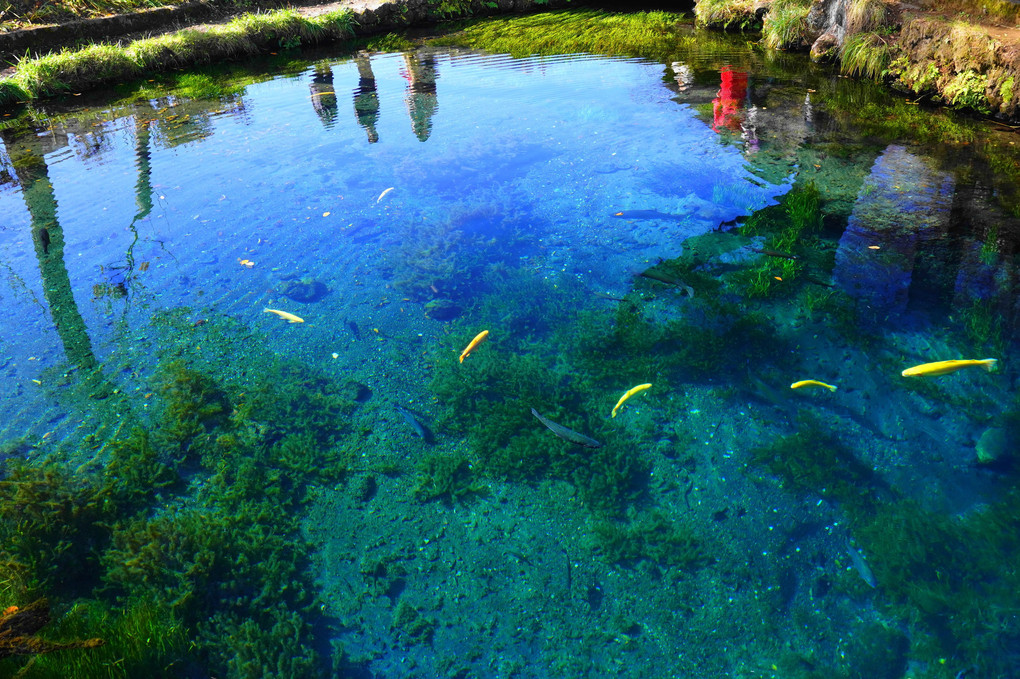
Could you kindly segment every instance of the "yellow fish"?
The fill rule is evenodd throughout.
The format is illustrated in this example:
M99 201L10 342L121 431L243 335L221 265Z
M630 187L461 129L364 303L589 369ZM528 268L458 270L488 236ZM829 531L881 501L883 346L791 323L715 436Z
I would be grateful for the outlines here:
M802 387L811 386L823 387L833 392L837 391L837 386L828 384L815 380L803 380L792 383L790 386L791 389L798 389Z
M615 418L619 409L623 403L635 394L651 387L652 383L646 383L634 387L625 392L621 397L612 410L611 417Z
M950 360L927 363L914 366L903 370L901 374L905 377L924 376L938 376L948 374L964 368L979 366L990 372L996 368L998 360L993 358L986 359L970 359Z
M462 352L459 359L462 364L464 359L480 344L485 341L489 333L489 330L484 330L473 338L467 346Z
M285 311L277 310L268 308L264 308L264 313L272 313L278 315L279 317L292 323L304 323L303 319L295 315Z

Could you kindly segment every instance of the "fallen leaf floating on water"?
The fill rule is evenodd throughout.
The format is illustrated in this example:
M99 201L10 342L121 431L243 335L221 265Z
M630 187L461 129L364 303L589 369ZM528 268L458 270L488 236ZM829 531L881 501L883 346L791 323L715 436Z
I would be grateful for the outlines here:
M651 387L652 383L646 383L634 387L625 392L621 397L612 410L611 417L615 418L619 409L625 401L626 401L632 396Z
M291 323L304 323L303 319L291 313L275 309L265 308L263 313L272 313L278 315L282 319L286 320Z
M239 258L238 261L240 265L249 268L253 268L256 263L248 259L243 259Z
M941 361L921 364L903 370L901 375L905 377L939 376L951 373L964 368L973 367L981 367L990 373L996 369L998 360L993 358L985 359L962 359Z
M489 333L488 329L483 331L476 335L462 352L459 358L460 363L463 363L465 358L479 345L486 340Z
M832 385L819 381L810 379L808 380L803 380L795 382L790 385L790 389L799 389L805 387L820 387L825 388L832 392L837 391L837 386Z

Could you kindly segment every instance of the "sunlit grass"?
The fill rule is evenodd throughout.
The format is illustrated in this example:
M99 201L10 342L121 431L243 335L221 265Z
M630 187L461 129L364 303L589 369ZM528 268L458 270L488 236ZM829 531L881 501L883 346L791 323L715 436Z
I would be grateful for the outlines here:
M753 0L702 0L695 5L695 16L699 25L727 28L735 28L741 30L757 28L759 23L755 17Z
M889 66L890 60L890 49L888 43L880 36L874 33L859 33L846 37L840 51L840 59L841 71L847 75L857 75L872 79L878 79L884 76Z
M593 53L609 55L649 57L672 54L694 44L691 21L678 14L663 12L648 12L616 14L593 10L551 12L519 17L499 18L468 24L459 32L430 41L432 44L464 46L490 51L507 53L517 57L571 53Z
M349 37L353 34L354 18L350 10L337 11L312 18L304 18L292 9L267 13L244 15L224 25L204 30L188 29L135 42L125 47L98 44L80 49L68 49L20 62L14 76L0 81L0 106L69 91L79 91L108 83L128 80L152 73L192 66Z
M771 7L765 18L762 29L762 45L769 49L781 49L806 46L806 20L810 7L810 3L803 0L777 0Z

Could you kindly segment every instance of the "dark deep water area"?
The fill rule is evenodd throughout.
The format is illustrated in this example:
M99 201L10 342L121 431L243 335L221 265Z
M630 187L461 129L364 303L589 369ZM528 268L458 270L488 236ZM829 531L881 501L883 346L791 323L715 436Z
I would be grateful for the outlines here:
M195 71L19 112L0 121L0 299L5 313L0 356L0 630L21 627L45 655L16 655L0 636L0 676L54 677L181 676L254 677L1007 677L1020 675L1017 309L1020 167L1015 130L928 108L790 55L764 55L743 38L693 32L668 60L583 54L517 57L431 42L401 51L285 52L256 66Z

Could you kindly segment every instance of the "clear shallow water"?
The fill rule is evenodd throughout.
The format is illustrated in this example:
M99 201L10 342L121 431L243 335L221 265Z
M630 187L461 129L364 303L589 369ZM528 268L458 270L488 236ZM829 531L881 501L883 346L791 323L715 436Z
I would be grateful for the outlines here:
M345 667L382 676L724 676L941 676L1010 666L1016 599L989 615L984 601L1010 591L1016 499L1008 490L1015 439L1012 225L988 158L1016 165L1007 145L952 121L959 144L928 144L851 127L854 111L876 102L901 111L860 86L813 72L801 79L743 56L694 66L581 56L534 58L423 50L416 54L327 59L206 102L171 96L53 118L50 127L6 132L0 258L5 272L0 435L11 456L37 460L50 453L79 470L102 469L115 441L142 425L190 485L156 496L142 511L156 522L172 507L207 502L211 512L241 511L210 495L249 456L309 488L282 502L313 546L308 564L289 574L306 584L299 646L328 658L330 640L346 649ZM108 598L146 592L143 578L110 564L135 562L118 529L104 563ZM929 360L999 358L996 373L973 368L918 383L899 371ZM530 407L605 444L589 451L563 442L530 415ZM232 622L201 638L214 659L246 638ZM256 660L294 653L270 616ZM166 433L172 421L213 403L194 431ZM299 604L282 592L229 614ZM608 416L623 391L646 381L654 385ZM788 389L801 378L838 385L837 391ZM490 338L461 363L460 350L482 329ZM181 370L196 370L223 387L223 398ZM90 596L91 587L63 581L67 598ZM297 314L305 323L288 323L265 308ZM200 587L217 589L215 571Z

